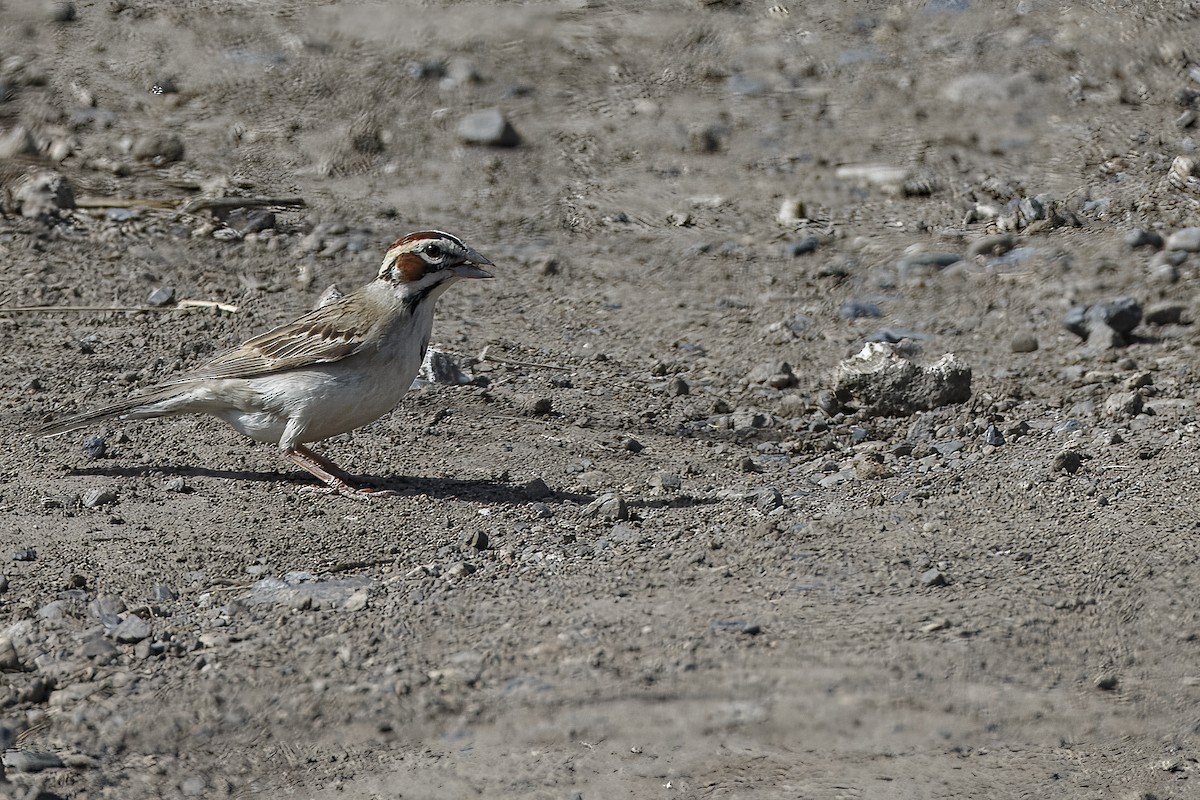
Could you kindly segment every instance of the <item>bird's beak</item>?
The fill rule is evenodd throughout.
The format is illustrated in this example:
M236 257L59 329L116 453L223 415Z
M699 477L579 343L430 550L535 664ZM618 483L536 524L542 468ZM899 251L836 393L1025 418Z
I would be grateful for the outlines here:
M467 261L452 268L453 275L460 278L477 279L492 278L493 274L483 269L480 265L492 266L493 262L472 249L467 248Z

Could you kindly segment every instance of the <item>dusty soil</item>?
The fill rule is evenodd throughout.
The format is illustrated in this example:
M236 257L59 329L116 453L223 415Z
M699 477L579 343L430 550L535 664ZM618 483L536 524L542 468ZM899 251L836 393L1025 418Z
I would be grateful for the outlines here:
M21 797L361 797L666 798L1191 797L1200 778L1200 546L1197 542L1196 255L1126 244L1137 229L1167 235L1200 219L1191 162L1200 65L1189 60L1200 32L1194 3L954 0L837 3L563 2L378 3L80 0L70 21L60 4L3 0L0 7L0 132L25 127L34 144L5 168L14 186L31 160L54 161L79 198L114 198L29 219L12 200L0 226L4 306L143 307L153 289L237 306L233 313L202 309L0 313L4 449L0 495L0 729L10 795ZM456 287L441 301L434 344L457 358L474 384L422 386L379 423L325 444L325 453L401 497L367 503L300 492L311 479L208 417L105 425L81 435L38 441L27 432L48 419L128 395L310 308L326 286L365 283L391 239L430 226L454 232L496 262L499 280ZM952 352L973 369L970 401L896 416L872 416L830 395L838 363L884 333L927 361ZM274 228L242 236L241 222L117 202L223 196L303 197L306 209L276 208ZM1068 308L1127 296L1148 313L1131 334L1081 339L1062 325ZM467 113L497 106L522 138L518 148L466 146L456 132Z

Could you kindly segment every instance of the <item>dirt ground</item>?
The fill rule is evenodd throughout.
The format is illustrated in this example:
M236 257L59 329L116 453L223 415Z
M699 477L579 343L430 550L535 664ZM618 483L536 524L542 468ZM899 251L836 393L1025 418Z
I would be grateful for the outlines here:
M1181 229L1200 224L1200 176L1193 176L1200 92L1200 11L1194 3L941 0L834 2L237 2L233 0L0 0L0 176L9 194L0 227L0 432L0 744L11 797L602 798L1191 798L1200 780L1200 544L1197 535L1198 237ZM498 280L456 286L440 302L433 345L455 358L473 382L423 385L377 424L326 443L322 452L400 497L366 502L300 492L312 479L209 417L112 424L46 441L28 433L47 420L127 396L309 309L331 282L348 289L370 279L391 240L424 228L448 229L494 260ZM951 352L973 371L969 401L882 416L834 391L838 363L881 338L926 363ZM1087 341L1063 326L1069 309L1129 297L1142 321L1091 326ZM521 138L514 148L465 143L461 120L497 107ZM183 202L224 196L304 199L306 207L227 216ZM25 191L38 162L69 180L78 209L61 197L39 215ZM146 311L140 309L162 287L176 299ZM213 300L235 311L178 305Z

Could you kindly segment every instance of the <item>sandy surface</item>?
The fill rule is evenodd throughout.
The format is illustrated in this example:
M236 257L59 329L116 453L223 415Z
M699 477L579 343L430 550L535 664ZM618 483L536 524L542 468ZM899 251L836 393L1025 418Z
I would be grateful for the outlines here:
M353 3L120 0L77 1L72 21L56 3L3 1L0 5L0 143L21 125L33 142L0 168L9 195L0 225L3 306L141 307L156 288L238 310L3 312L0 338L0 742L13 797L675 798L1195 797L1200 776L1200 546L1197 542L1196 255L1126 242L1138 229L1165 237L1200 220L1200 183L1192 176L1200 26L1187 4L956 0L840 3L560 2ZM433 344L459 361L474 383L424 385L378 423L324 444L324 453L400 497L366 503L300 492L312 479L209 417L111 425L48 441L28 436L43 421L129 395L310 308L330 282L349 289L371 278L389 241L423 227L451 230L497 263L498 280L455 287L440 303ZM924 364L952 352L973 372L968 401L881 417L834 393L838 362L889 334ZM303 197L306 209L275 208L275 228L243 236L240 222L119 202L225 196ZM54 163L89 207L24 217L19 185L34 160ZM1133 297L1146 317L1124 336L1093 326L1088 342L1063 327L1069 308ZM457 132L468 113L498 107L522 139L518 147L467 146Z

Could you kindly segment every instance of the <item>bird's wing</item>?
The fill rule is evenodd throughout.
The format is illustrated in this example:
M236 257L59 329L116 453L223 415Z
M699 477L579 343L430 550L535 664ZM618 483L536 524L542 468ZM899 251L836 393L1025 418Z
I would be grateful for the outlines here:
M340 360L360 351L369 338L373 325L364 314L354 312L346 297L309 313L294 321L252 338L237 348L218 356L196 370L172 383L185 383L197 380L246 378Z

